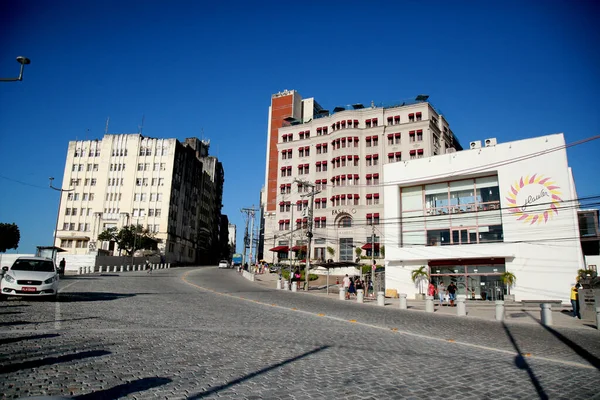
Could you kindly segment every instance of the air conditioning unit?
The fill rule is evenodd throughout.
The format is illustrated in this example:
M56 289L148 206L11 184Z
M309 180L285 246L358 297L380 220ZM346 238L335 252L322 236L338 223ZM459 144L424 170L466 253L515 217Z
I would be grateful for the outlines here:
M481 148L481 141L471 141L470 144L470 149L474 149Z
M446 153L455 153L456 151L456 149L454 148L447 148L446 151Z
M485 147L489 147L494 146L497 144L497 139L495 138L488 138L484 140Z

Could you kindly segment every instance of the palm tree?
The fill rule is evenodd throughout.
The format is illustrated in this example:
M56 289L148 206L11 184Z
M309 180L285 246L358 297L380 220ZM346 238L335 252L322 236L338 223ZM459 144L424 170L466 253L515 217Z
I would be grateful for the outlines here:
M501 279L505 286L507 286L508 294L510 297L510 287L514 286L516 283L516 277L513 273L506 271L501 275Z
M418 285L419 290L419 294L423 294L422 285L423 282L428 281L429 277L429 274L426 266L421 266L421 267L412 271L411 276L412 281L417 285Z

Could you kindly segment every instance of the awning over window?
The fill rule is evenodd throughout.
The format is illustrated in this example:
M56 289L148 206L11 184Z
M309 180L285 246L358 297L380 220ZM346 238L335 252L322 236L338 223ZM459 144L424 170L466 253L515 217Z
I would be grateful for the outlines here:
M289 247L287 246L277 246L275 247L270 249L271 252L287 252L289 251Z
M372 218L372 214L370 213L368 214L366 214L366 218L368 219Z
M380 174L377 173L373 174L373 178L377 179L378 177L379 179L379 175Z
M305 252L307 248L307 246L297 246L299 245L292 247L291 251L303 251Z
M371 243L367 243L361 247L362 249L367 250L371 250L373 246L372 245ZM375 250L379 250L379 243L375 243Z
M367 174L366 177L368 179L372 178L372 174Z
M422 149L418 149L417 152L419 154L423 154L424 150Z
M367 194L366 197L368 199L372 198L373 195L371 194Z
M373 195L374 198L379 198L379 193L376 193L374 194Z
M379 213L375 213L373 214L374 218L379 218Z

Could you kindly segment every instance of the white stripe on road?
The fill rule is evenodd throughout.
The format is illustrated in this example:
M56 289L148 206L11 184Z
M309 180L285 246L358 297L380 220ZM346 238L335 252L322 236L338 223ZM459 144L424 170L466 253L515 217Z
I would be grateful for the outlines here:
M54 329L59 330L61 329L61 319L62 321L60 303L57 297L57 301L55 301L55 316ZM76 281L71 283L57 291L57 293L59 293L63 291L67 288L77 283Z

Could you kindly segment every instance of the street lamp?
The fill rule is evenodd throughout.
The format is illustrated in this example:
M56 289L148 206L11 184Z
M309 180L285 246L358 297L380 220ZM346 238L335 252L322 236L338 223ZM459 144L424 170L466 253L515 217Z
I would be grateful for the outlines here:
M54 177L49 177L50 182L49 184L50 188L60 192L59 202L57 215L52 246L53 247L52 252L53 252L52 257L53 261L56 262L55 256L56 254L56 235L58 228L59 219L62 199L62 193L65 192L70 192L75 190L74 188L72 189L65 189L53 187L52 182L53 184Z
M25 65L30 64L30 59L27 58L22 56L19 56L15 59L21 64L19 76L15 78L0 78L0 82L23 81L22 80L24 68Z

